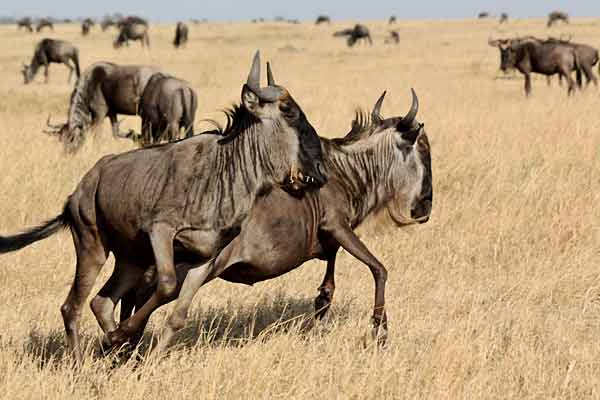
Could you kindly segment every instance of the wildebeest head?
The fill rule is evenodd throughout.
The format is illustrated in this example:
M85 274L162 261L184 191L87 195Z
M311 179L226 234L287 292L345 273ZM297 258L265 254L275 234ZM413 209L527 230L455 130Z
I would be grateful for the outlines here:
M277 133L277 139L284 141L297 156L292 162L291 171L286 171L290 178L290 188L294 190L302 189L306 185L315 185L319 186L325 183L327 178L322 156L321 142L315 130L307 119L303 111L284 87L276 84L269 63L267 63L267 72L268 84L265 88L260 86L260 55L257 51L247 81L242 90L242 104L257 120ZM278 157L274 153L272 157Z
M489 39L488 44L493 47L497 47L500 52L500 69L505 73L510 69L514 68L515 60L515 53L512 47L512 41L508 39L497 39L495 40Z
M22 74L24 79L24 83L26 84L30 83L33 79L33 75L31 67L29 65L23 64L21 71Z
M418 112L419 104L416 94L412 89L412 105L405 117L395 117L384 119L380 113L385 91L381 96L374 107L371 118L380 133L388 132L391 136L393 141L393 166L388 170L387 184L393 194L393 198L388 205L387 211L396 224L402 226L414 223L423 223L428 221L432 207L432 179L430 145L423 124L418 122L416 118Z

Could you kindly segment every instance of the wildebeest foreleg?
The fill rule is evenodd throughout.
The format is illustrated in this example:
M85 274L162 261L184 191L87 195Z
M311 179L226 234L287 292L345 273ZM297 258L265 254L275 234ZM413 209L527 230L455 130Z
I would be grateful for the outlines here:
M327 269L322 283L318 289L319 295L315 299L315 311L317 319L322 319L329 309L332 301L335 288L335 283L334 279L335 271L335 265L337 249L327 261Z
M49 81L49 64L47 63L45 64L44 65L44 71L45 83L48 83Z
M113 345L120 346L141 329L154 310L174 299L177 295L177 279L174 261L174 255L173 242L176 231L166 223L156 223L152 228L149 235L155 259L157 274L157 288L147 302L129 318L119 325L118 329L108 334L108 338Z
M346 250L352 255L368 266L373 276L375 283L375 300L373 316L373 321L374 335L380 345L384 345L387 338L387 318L385 310L385 286L387 278L387 271L385 268L354 233L346 223L340 223L335 227L330 232L334 239Z
M531 93L531 77L529 73L526 73L525 76L525 92L528 97Z
M116 114L110 113L112 114L108 114L111 124L111 126L113 137L123 139L131 139L139 135L134 132L133 130L129 130L128 132L120 132L120 123L117 118Z

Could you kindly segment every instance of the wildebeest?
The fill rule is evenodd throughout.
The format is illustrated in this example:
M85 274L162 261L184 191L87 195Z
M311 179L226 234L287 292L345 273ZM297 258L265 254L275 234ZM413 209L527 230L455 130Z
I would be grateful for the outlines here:
M328 182L317 192L310 192L300 198L295 198L276 188L258 199L241 226L240 233L209 263L182 263L177 265L180 293L161 340L160 348L165 349L175 332L183 327L189 307L195 294L201 286L216 278L249 285L280 276L298 267L308 260L319 259L327 262L327 269L314 305L317 317L322 318L330 307L335 288L334 279L336 256L340 247L367 265L375 280L375 301L373 313L374 336L383 344L387 335L387 320L384 295L387 273L385 268L353 231L370 215L380 210L386 210L393 221L400 226L428 221L432 207L432 179L430 147L424 128L416 119L418 100L413 90L413 105L405 117L384 118L379 114L385 92L377 102L371 117L357 116L348 135L340 139L321 139L321 146L329 174ZM133 308L132 300L144 304L146 290L138 287L139 299L129 293L122 299L122 310L127 318ZM108 292L113 300L124 291L116 288L114 275L111 279L115 288ZM106 313L106 320L100 325L111 325L111 314ZM153 280L151 276L138 281L138 285L144 286L144 279ZM134 340L139 340L141 332L138 332Z
M600 73L599 53L597 49L586 44L577 43L562 39L548 38L547 42L556 44L562 46L572 47L576 53L579 65L586 79L586 86L592 81L597 86L597 79L593 71L593 67L598 63Z
M388 21L389 24L393 24L397 22L397 17L394 15L390 16L390 17Z
M55 29L51 20L47 18L41 18L38 22L36 28L36 32L41 32L43 28L48 28L53 31Z
M149 47L150 45L148 31L148 25L143 23L135 22L120 22L119 25L119 33L116 39L114 40L113 45L114 48L119 48L124 45L129 46L129 40L139 40L143 48L144 46Z
M212 259L235 235L257 197L270 190L273 185L304 189L310 186L321 186L326 182L325 169L319 137L300 108L283 86L260 87L260 60L258 52L241 95L242 103L231 112L231 120L223 134L200 134L184 140L104 157L84 176L75 190L68 198L61 214L44 224L23 233L8 237L0 237L0 253L18 250L68 227L72 234L77 258L75 278L66 300L61 309L69 347L80 364L82 357L78 326L82 308L110 252L115 256L114 276L118 278L114 284L128 291L138 278L149 267L156 265L158 286L146 304L119 326L102 326L112 343L118 345L137 332L154 310L172 299L176 292L176 265L180 263L203 264ZM90 303L95 314L101 322L114 307L111 297L105 297L109 289L104 288Z
M316 20L315 23L317 25L325 23L330 24L331 22L331 20L329 16L323 15L319 15Z
M501 13L499 22L500 24L507 23L509 19L509 17L508 13L504 12L502 13Z
M351 28L335 32L332 36L339 37L347 36L347 45L350 47L354 46L359 40L363 40L367 42L371 45L373 44L370 34L369 29L365 26L361 24L356 24L354 28Z
M115 21L113 18L109 17L105 17L101 22L100 24L102 31L106 31L109 27L116 26L117 26L118 21Z
M162 141L171 141L179 139L182 130L185 137L193 136L194 122L198 102L196 93L188 83L177 78L161 73L154 73L148 82L141 97L138 112L142 120L142 130L140 138L140 145L145 146L158 143Z
M525 76L525 91L528 96L531 92L531 73L536 73L548 76L556 74L566 79L568 83L568 93L571 94L576 86L571 76L571 72L575 69L577 76L577 84L581 87L581 69L576 52L571 46L565 46L554 42L542 41L532 38L524 38L526 39L489 41L490 46L496 46L500 49L501 57L501 70L505 72L510 69L515 68Z
M69 70L69 76L68 81L70 82L74 70L78 79L80 75L79 56L79 50L73 45L67 41L45 38L36 45L33 56L29 65L23 65L22 73L24 77L24 83L27 84L33 80L39 68L43 66L46 84L49 78L49 67L50 63L63 63Z
M113 136L121 138L129 137L130 133L120 133L117 115L137 115L139 102L147 83L152 75L160 71L159 67L140 65L119 65L108 62L99 62L93 64L86 69L77 83L71 95L67 123L55 126L48 121L49 133L56 135L63 143L66 151L72 153L78 150L83 143L87 133L100 125L106 116L110 119Z
M188 27L185 23L181 22L178 22L176 26L175 35L175 37L173 43L174 47L177 48L186 44L188 40Z
M391 31L390 30L389 35L385 40L385 43L388 44L392 43L393 44L398 44L400 40L400 36L398 32L396 31Z
M30 32L33 32L32 21L30 17L25 17L18 20L17 21L17 28L19 29L23 28Z
M551 27L555 22L562 21L567 24L569 23L569 16L567 13L559 11L554 11L548 14L548 16L547 27Z
M484 19L489 17L490 16L489 12L484 11L479 13L478 14L478 18L480 19Z
M89 34L91 27L93 27L95 24L94 20L90 18L87 18L82 21L81 29L82 27L82 35L85 36Z

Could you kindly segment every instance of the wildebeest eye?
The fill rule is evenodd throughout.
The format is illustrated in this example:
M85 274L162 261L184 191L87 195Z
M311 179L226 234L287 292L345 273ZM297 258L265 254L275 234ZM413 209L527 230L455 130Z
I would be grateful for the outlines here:
M279 108L283 115L286 119L296 119L298 116L298 110L293 105L289 103L284 101L279 106Z

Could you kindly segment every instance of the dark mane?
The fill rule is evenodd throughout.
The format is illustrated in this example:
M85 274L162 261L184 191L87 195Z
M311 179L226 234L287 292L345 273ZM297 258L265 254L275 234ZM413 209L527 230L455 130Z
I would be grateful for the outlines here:
M252 126L259 123L261 120L248 111L246 107L242 105L235 104L231 108L223 110L226 116L227 121L225 127L223 127L217 122L213 120L208 120L217 128L209 132L223 136L224 138L219 140L219 144L225 144L230 142L242 132L248 129Z
M377 126L376 122L372 118L370 113L360 109L356 111L354 119L351 124L351 129L344 137L331 139L333 143L340 146L350 144L355 142L365 137L365 133L369 135Z

